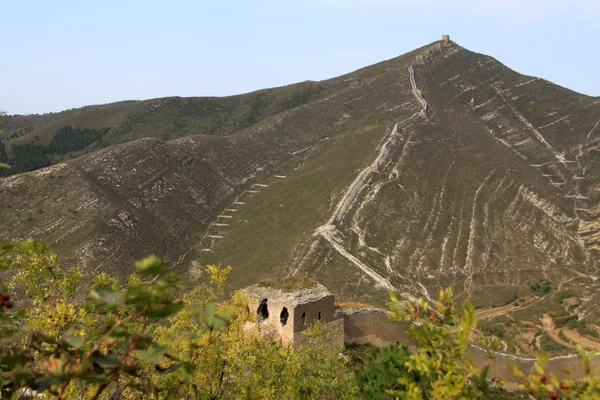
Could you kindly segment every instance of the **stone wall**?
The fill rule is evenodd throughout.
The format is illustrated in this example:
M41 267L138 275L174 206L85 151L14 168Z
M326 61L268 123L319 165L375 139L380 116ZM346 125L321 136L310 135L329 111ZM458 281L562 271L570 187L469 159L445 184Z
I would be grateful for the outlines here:
M320 314L320 319L322 323L328 323L334 321L334 315L333 310L335 301L333 294L314 301L296 305L293 310L293 322L294 332L299 332L305 329L309 325L319 320L319 312ZM305 314L303 319L303 314Z
M384 310L374 309L346 310L344 311L337 309L334 316L344 320L344 339L346 344L373 344L380 347L391 344L408 340L406 333L407 324L402 322L388 320L388 315Z
M335 317L344 321L344 340L346 344L371 344L380 347L408 340L406 333L407 323L395 321L388 321L388 315L383 309L365 309L356 310L336 310ZM518 382L513 373L513 366L516 366L527 374L532 367L535 360L517 357L502 353L494 353L494 358L489 358L484 350L472 345L467 352L468 356L472 358L476 365L482 368L485 364L489 365L489 371L488 376L502 379L508 382ZM549 363L549 371L553 372L559 378L567 378L566 371L571 379L578 379L584 376L580 360L575 356L553 357ZM600 357L596 357L592 364L594 366L600 366Z
M281 337L283 342L297 341L296 336L311 324L318 320L320 315L320 319L322 323L326 324L334 322L334 315L333 311L334 303L334 296L330 294L313 301L297 304L279 301L267 298L268 318L260 323L270 325ZM249 311L253 313L257 312L261 303L262 299L256 297L248 296L248 303ZM281 319L282 312L285 307L288 313L287 323L282 326ZM305 314L303 319L302 314Z

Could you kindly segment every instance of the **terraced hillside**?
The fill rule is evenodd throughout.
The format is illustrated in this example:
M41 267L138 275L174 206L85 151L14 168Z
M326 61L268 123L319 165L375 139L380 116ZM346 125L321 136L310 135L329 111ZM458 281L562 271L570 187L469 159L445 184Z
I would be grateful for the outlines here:
M183 270L205 246L201 241L210 222L215 221L218 212L252 184L281 171L292 171L318 149L339 137L343 137L352 132L384 127L405 112L404 107L393 98L397 65L405 62L415 55L407 55L402 58L385 62L317 85L325 88L320 98L276 113L230 135L193 135L166 142L153 138L136 140L97 151L66 163L0 180L0 197L2 230L12 238L36 237L47 241L69 262L79 263L94 271L106 270L115 273L128 273L133 260L149 252L157 251L170 260L180 260L176 263ZM6 135L15 119L7 118ZM79 115L86 112L82 109L65 112ZM268 92L289 91L289 87ZM148 137L157 134L148 128ZM390 106L380 106L391 99ZM99 121L100 126L107 125L106 121ZM164 125L172 122L165 117ZM406 95L407 102L412 101L410 95Z
M172 129L177 138L194 132L217 135L193 135L166 142L146 138L103 149L61 165L0 180L2 229L14 238L33 236L46 240L70 261L83 264L90 270L124 273L131 260L157 248L182 274L208 262L234 266L232 286L241 287L273 275L307 274L325 284L338 298L379 304L391 289L412 296L432 297L441 286L454 285L460 296L474 301L490 329L506 331L505 349L522 355L553 343L567 351L578 341L596 344L598 313L599 190L600 99L581 95L540 79L520 75L490 57L468 51L453 42L437 42L405 55L335 79L264 91L267 100L255 119L248 120L241 102L258 94L210 101L231 103L230 114L216 114L199 100L176 100L196 104L197 110L185 117L186 126ZM178 117L167 112L140 118L134 134L111 132L117 142L143 136L161 137L165 126L173 126ZM280 92L306 90L309 95L292 95L282 108ZM13 132L25 122L12 119ZM98 117L99 126L112 125ZM213 129L203 130L210 119Z

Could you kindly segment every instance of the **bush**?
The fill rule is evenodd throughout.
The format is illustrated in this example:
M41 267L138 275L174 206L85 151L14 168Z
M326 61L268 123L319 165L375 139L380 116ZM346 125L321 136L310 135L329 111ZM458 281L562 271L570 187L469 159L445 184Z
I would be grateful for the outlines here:
M574 292L570 290L566 290L566 291L557 292L554 298L555 300L558 304L562 304L563 301L568 298L577 297L574 293Z
M488 324L490 323L486 324L481 324L480 329L484 332L488 334L493 335L501 339L505 337L506 333L505 327L501 324L495 323Z
M87 398L228 399L232 398L285 399L399 398L404 399L500 399L523 398L523 392L511 392L487 380L487 367L479 372L465 353L475 332L476 322L473 306L467 302L457 304L451 288L440 291L440 300L430 303L422 299L415 303L400 302L392 293L389 305L393 318L409 322L408 335L416 346L414 352L405 344L377 350L371 346L349 348L346 356L341 355L341 348L332 345L324 327L318 323L305 332L309 339L307 346L282 346L262 337L250 335L245 330L246 323L256 321L256 314L248 312L246 298L240 292L225 296L223 289L230 267L210 266L206 269L209 280L182 294L179 279L159 257L151 256L136 263L136 272L124 282L104 274L94 277L88 285L78 268L66 269L58 263L56 255L45 246L33 241L0 244L0 269L11 268L14 273L8 285L0 283L0 393L3 398L16 398L22 389L33 389L46 398ZM597 398L600 386L598 370L591 368L592 355L579 350L586 376L583 382L559 381L554 375L545 373L548 358L540 355L528 377L516 369L522 388L542 396L559 391L566 398ZM492 350L496 342L486 335L477 337L479 343ZM546 335L541 336L542 347L555 349L557 344ZM225 299L219 302L213 301L217 296Z
M311 343L300 351L294 346L279 346L270 340L246 334L243 326L254 317L248 313L245 298L241 293L235 293L218 303L212 299L224 295L222 291L229 268L208 266L209 281L182 295L178 278L159 257L151 256L136 263L136 273L123 282L104 274L94 277L89 288L78 268L66 269L59 264L55 254L39 243L28 241L21 243L9 243L0 247L0 269L12 268L16 272L8 285L0 283L0 392L3 398L11 398L24 388L33 389L48 398L97 398L101 396L125 399L147 398L265 398L306 399L355 397L356 390L346 358L339 356L340 349L327 345L327 332L317 323L306 332ZM72 296L80 297L76 307Z
M549 352L564 351L569 349L561 344L555 341L545 332L541 334L539 341L540 347L542 351L549 353Z
M408 380L417 382L417 386L421 392L427 392L430 384L426 376L422 376L416 371L409 371L405 365L411 354L406 343L400 346L394 345L384 347L372 358L366 361L362 367L356 371L356 379L362 396L366 399L393 399L394 397L388 392L401 390L404 386L399 381Z
M531 285L531 289L534 294L538 296L543 296L555 290L556 290L557 286L550 281L548 280L542 280Z

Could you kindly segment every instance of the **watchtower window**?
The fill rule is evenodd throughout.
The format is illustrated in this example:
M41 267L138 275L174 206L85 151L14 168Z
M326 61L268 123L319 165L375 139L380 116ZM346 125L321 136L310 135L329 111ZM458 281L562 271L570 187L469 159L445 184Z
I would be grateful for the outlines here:
M260 304L257 310L257 313L260 319L264 320L268 319L269 315L267 303L268 300L267 299L263 299Z
M283 307L283 309L280 315L280 321L282 326L285 326L287 322L289 315L289 313L286 307Z
M302 326L305 326L306 324L306 314L304 311L301 315L301 320Z
M320 320L321 320L321 313L319 310L317 319Z

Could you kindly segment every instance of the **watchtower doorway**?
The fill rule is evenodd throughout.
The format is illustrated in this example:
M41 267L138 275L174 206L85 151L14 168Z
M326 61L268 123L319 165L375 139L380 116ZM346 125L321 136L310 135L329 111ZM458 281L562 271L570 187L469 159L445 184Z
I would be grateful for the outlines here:
M263 299L260 303L259 308L258 306L257 312L258 316L263 320L267 320L269 316L269 313L267 303L268 299Z
M280 315L280 321L282 326L285 326L287 322L289 315L288 309L285 307L283 307L283 309Z

